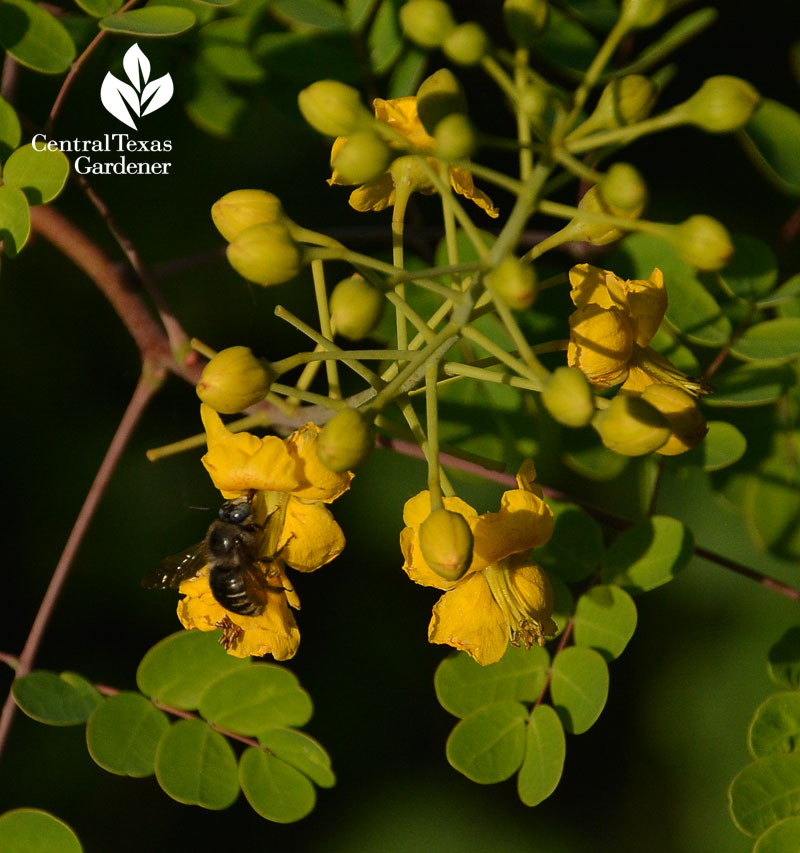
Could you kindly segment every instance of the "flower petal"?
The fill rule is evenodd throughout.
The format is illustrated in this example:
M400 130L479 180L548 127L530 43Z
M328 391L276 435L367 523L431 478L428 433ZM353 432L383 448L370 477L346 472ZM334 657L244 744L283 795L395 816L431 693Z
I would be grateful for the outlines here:
M340 554L345 544L345 539L341 529L328 509L322 504L310 503L290 497L287 504L284 524L279 545L281 557L294 569L305 572L313 571L326 564Z
M509 570L509 581L514 587L521 600L525 603L527 610L531 617L541 624L543 636L554 636L557 632L557 627L551 616L553 608L553 591L549 579L543 570L535 563L512 561Z
M501 610L495 601L483 574L479 572L465 577L451 590L445 593L434 606L427 637L431 643L446 644L465 651L482 666L497 662L503 655L507 647L509 638L509 626Z
M386 173L376 180L362 186L353 191L349 198L349 205L360 212L374 211L381 211L394 204L395 198L395 191L390 173Z
M330 162L332 167L333 167L333 162L341 149L347 140L347 137L336 137L331 147ZM330 178L326 181L330 185L349 185L352 183L342 179L341 175L337 172L335 168L332 168L332 173Z
M454 190L459 194L471 200L491 217L495 218L499 217L499 209L495 207L490 198L482 191L476 188L471 173L464 169L457 167L451 167L450 172L450 182Z
M579 368L591 382L608 387L623 381L627 372L627 363L633 350L634 336L630 321L624 312L616 307L605 308L595 303L589 303L576 309L569 317L570 329L570 340L567 353L568 366Z
M405 96L399 98L386 100L381 98L374 99L373 106L376 117L406 137L413 146L426 151L432 151L435 145L434 139L426 132L418 115L416 96Z
M591 304L608 309L619 305L612 297L607 284L609 275L621 285L621 281L614 274L597 267L584 263L572 267L569 272L569 278L571 286L570 298L579 309Z
M336 499L349 489L354 474L348 473L335 473L322 464L317 454L317 444L320 428L312 423L306 423L286 439L286 447L289 453L297 462L297 482L292 489L284 489L297 497L312 501L322 501L328 503Z
M667 307L667 294L661 269L655 268L648 280L634 280L626 282L626 300L631 324L634 331L636 344L643 348L648 345L658 329L664 317Z

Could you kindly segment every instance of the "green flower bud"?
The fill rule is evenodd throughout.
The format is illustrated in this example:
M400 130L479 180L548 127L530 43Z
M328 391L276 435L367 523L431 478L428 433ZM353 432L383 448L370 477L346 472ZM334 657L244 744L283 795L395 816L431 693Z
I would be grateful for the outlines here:
M654 25L669 11L670 0L623 0L621 8L620 19L629 29L645 28Z
M229 192L219 199L211 208L212 219L219 232L229 242L235 239L247 228L256 224L281 222L285 215L280 200L273 194L259 189L246 189Z
M449 161L467 158L472 154L476 146L476 136L471 124L465 114L453 113L442 119L436 126L434 134L436 145L436 154L443 159Z
M392 152L385 142L372 131L360 131L347 138L331 162L332 166L346 183L353 184L363 184L374 180L386 171L392 157Z
M691 449L701 442L709 430L694 397L675 385L653 384L642 390L641 398L657 409L666 418L672 433L667 442L656 451L662 455L677 455Z
M363 464L373 450L375 437L373 423L355 408L346 408L337 412L323 427L318 437L317 450L320 461L330 470L337 473L353 470Z
M658 87L648 78L641 75L627 75L608 82L601 93L594 111L576 130L568 139L573 140L601 130L606 130L638 123L649 115L655 103L658 93Z
M430 135L434 134L436 127L443 118L454 113L467 114L467 103L466 96L462 87L455 75L448 69L441 69L424 80L417 91L417 108L419 117L425 129Z
M639 172L632 165L625 163L615 163L610 168L598 186L600 194L610 209L614 209L625 212L642 211L647 199L647 188Z
M234 346L221 351L205 365L196 389L198 397L218 412L225 414L232 414L242 411L264 399L274 378L274 372L266 360L256 358L248 347Z
M541 394L542 403L557 422L569 427L583 427L590 422L595 412L594 395L589 381L580 369L573 367L560 366L553 372Z
M616 226L598 222L589 221L576 217L565 228L567 239L587 242L597 245L606 245L619 239L623 236L623 231ZM578 205L578 210L593 214L602 214L635 219L642 213L643 206L629 210L614 207L608 203L599 191L599 185L594 185L585 193Z
M606 447L619 454L629 456L641 456L656 450L664 444L670 436L670 428L666 419L658 410L638 396L623 394L614 397L607 408L594 416L592 423Z
M460 65L469 66L477 64L489 50L489 39L484 29L477 22L466 22L455 27L446 37L442 45L442 50L450 60Z
M448 581L455 581L463 576L471 564L473 549L473 535L468 523L460 513L440 508L432 512L419 527L419 542L422 555L432 570Z
M550 90L540 86L534 85L528 85L521 90L519 96L519 107L529 119L534 120L541 119L550 105L550 99L551 95Z
M492 270L486 274L485 281L500 297L509 307L515 310L521 310L527 308L534 302L537 292L537 285L535 272L532 265L522 262L514 256L507 256Z
M549 8L547 0L505 0L503 7L503 13L507 30L511 38L519 47L530 48L534 46L547 25L549 14Z
M360 94L355 88L334 80L324 80L313 83L298 94L298 105L305 120L317 131L328 136L348 136L372 122L373 117L362 103Z
M725 266L734 253L734 246L727 230L714 218L704 215L694 215L679 225L671 227L664 236L672 243L686 262L703 271L715 271Z
M286 226L278 223L266 223L251 226L241 233L227 247L227 258L232 267L247 280L262 285L278 284L293 278L299 271L303 262L301 249L293 240Z
M443 0L410 0L400 8L399 16L401 25L405 33L412 41L426 48L432 48L440 46L449 33L454 29L456 25L449 7Z
M751 84L737 77L721 75L707 79L696 93L682 104L678 105L675 109L687 122L693 124L710 133L725 133L739 129L747 123L760 101L760 95Z
M332 291L329 302L330 314L334 332L350 340L356 341L367 337L379 323L384 310L385 301L381 292L367 282L361 276L355 275L339 282Z
M395 159L389 169L395 187L401 187L413 192L418 189L431 189L431 183L423 166L424 158L416 155L407 155Z

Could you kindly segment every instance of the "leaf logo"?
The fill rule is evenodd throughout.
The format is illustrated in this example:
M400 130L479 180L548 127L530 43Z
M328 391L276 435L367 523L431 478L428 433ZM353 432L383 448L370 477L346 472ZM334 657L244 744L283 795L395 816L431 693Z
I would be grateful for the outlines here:
M172 79L169 73L150 82L150 62L138 45L134 44L126 52L123 59L123 67L130 83L122 82L109 71L105 76L101 88L101 100L104 107L115 117L133 129L137 130L132 114L138 117L142 117L164 106L172 97L174 90Z

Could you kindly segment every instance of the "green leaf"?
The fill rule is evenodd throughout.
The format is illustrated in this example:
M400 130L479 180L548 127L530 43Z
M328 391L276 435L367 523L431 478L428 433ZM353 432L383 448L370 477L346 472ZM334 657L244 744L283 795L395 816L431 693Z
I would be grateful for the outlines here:
M148 651L139 665L136 676L137 685L142 693L163 704L184 710L196 709L199 705L201 696L210 684L223 675L250 665L248 660L235 658L227 654L218 644L219 632L180 631L165 638Z
M393 69L388 86L389 98L396 98L415 94L422 81L426 67L428 58L426 52L410 44Z
M143 777L151 775L154 771L156 752L160 741L171 725L166 716L144 697L137 693L123 692L108 698L95 708L87 724L86 734L88 751L95 762L108 771L120 775Z
M299 30L348 30L348 20L343 9L331 0L273 0L270 4L270 12L289 26Z
M303 725L310 719L313 709L310 697L299 685L296 677L289 671L275 664L257 663L223 676L209 686L200 699L199 710L203 717L221 728L244 735L256 735L270 728Z
M360 80L360 72L350 38L346 33L317 31L301 33L271 32L262 34L256 41L253 50L255 58L264 64L266 69L280 78L291 77L297 84L307 85L323 77L357 84ZM314 57L313 63L308 62L310 55Z
M518 791L521 801L528 806L535 806L551 795L556 788L562 775L565 758L566 746L564 731L558 714L548 705L541 704L534 708L527 726L525 757L518 778Z
M179 802L215 810L227 808L236 800L239 792L239 782L235 755L226 739L220 734L212 730L200 719L178 721L171 725L159 744L155 759L155 773L160 786L171 797Z
M19 808L0 814L0 849L13 853L81 853L83 849L77 837L68 825L48 812L30 808Z
M76 4L88 14L97 18L102 18L112 14L118 10L123 4L123 0L75 0Z
M562 8L568 9L570 13L584 21L591 26L606 32L611 29L619 16L619 8L615 0L568 0L561 3Z
M461 720L452 731L447 741L446 750L447 759L454 768L473 781L483 784L499 782L509 778L522 764L525 754L527 709L518 702L505 701L484 706Z
M251 806L258 814L268 820L279 823L290 823L301 819L306 816L313 810L316 800L316 794L313 786L307 777L278 758L266 754L261 750L251 747L242 754L239 765L239 778L242 790Z
M591 588L579 598L574 617L574 636L576 645L594 648L607 660L615 659L622 653L635 632L637 621L637 609L631 597L620 587L612 585L599 585Z
M800 164L797 157L797 152L800 148L800 115L788 106L765 97L743 130L738 132L737 136L758 169L781 190L792 195L800 194Z
M609 679L608 668L602 656L593 649L572 646L564 649L556 655L553 661L550 692L554 707L566 730L574 734L579 734L588 730L600 715L608 698Z
M278 758L300 771L321 787L329 788L335 784L335 776L332 770L330 757L323 747L314 739L305 733L293 729L283 728L269 729L259 734L259 742Z
M247 110L247 101L241 96L235 93L225 82L221 80L216 72L203 62L192 63L191 71L193 86L193 95L185 104L186 113L192 121L206 132L224 138L232 136L238 123Z
M31 224L29 204L24 194L20 189L13 187L0 186L0 239L3 243L3 250L8 257L15 257L25 244L29 236Z
M351 31L358 32L366 23L373 9L376 4L376 0L345 0L344 6Z
M800 503L798 499L800 480L800 470L795 452L800 433L788 431L784 433L776 432L771 455L759 463L758 469L747 479L744 491L744 509L751 536L758 545L790 560L800 560Z
M787 853L791 851L800 850L800 815L784 819L773 825L763 834L759 837L753 849L753 853Z
M101 19L98 24L101 29L111 32L146 37L168 37L177 35L190 29L195 24L196 18L192 12L183 8L168 6L149 6L151 7L116 14Z
M543 647L535 646L528 650L509 646L504 656L496 663L482 667L465 653L458 653L443 660L437 669L434 678L434 685L439 702L447 711L458 717L465 717L484 706L505 700L517 700L523 702L536 702L545 686L550 655Z
M220 42L213 42L201 47L200 54L201 58L222 77L233 82L245 84L258 82L264 79L266 73L263 67L253 59L250 49L246 46Z
M62 190L69 173L69 161L65 154L59 150L35 150L31 143L17 149L8 159L2 171L3 185L11 187L15 187L23 191L30 205L42 204L53 200Z
M572 75L585 73L599 48L598 41L582 24L564 14L551 5L547 28L536 44L535 52L555 67Z
M775 361L792 359L800 355L800 318L778 318L759 323L750 327L731 345L731 352L738 357L749 360L770 360Z
M585 511L575 505L563 504L555 504L553 508L555 516L554 532L550 540L536 551L536 560L551 573L557 574L564 580L571 583L585 579L597 568L602 559L605 548L601 528Z
M777 283L778 277L777 259L769 246L757 237L745 234L733 234L732 238L736 252L726 267L717 274L719 280L724 289L732 296L749 301L754 302L770 293Z
M21 139L21 127L15 109L6 101L0 96L0 163L4 161L19 144Z
M768 672L770 677L774 682L783 687L796 688L800 687L800 626L795 626L788 629L777 642L770 648L768 656Z
M81 678L77 684L73 675L69 673L69 680L51 672L38 670L14 681L11 690L15 701L24 713L37 721L51 725L65 726L85 723L95 707L104 700L96 689Z
M762 759L744 768L732 781L729 792L729 805L734 822L743 833L753 836L760 835L771 826L784 818L800 814L800 754L777 755Z
M402 50L403 44L403 39L394 4L391 0L383 0L380 4L367 38L370 63L375 73L380 75L388 71L398 58Z
M678 520L667 516L654 516L639 522L619 535L606 553L601 577L604 583L616 584L634 595L651 590L668 582L687 564L694 551L694 540L690 530Z
M793 302L795 307L798 304L800 295L800 272L790 278L768 296L759 300L756 304L759 309L775 307L792 307ZM795 313L788 316L797 316Z
M747 444L745 436L734 426L724 421L708 421L708 432L701 444L679 458L682 463L697 465L710 472L723 469L737 462L746 452Z
M641 233L628 236L620 243L618 251L622 262L614 269L618 274L633 279L649 278L655 266L663 271L669 299L666 316L669 323L689 340L700 345L717 347L727 343L732 331L730 321L722 312L714 297L707 290L699 277L698 271L682 260L674 248L658 237Z
M758 707L748 732L748 747L754 758L763 758L774 754L795 752L800 742L800 692L785 692L772 695Z
M704 404L711 406L746 407L771 404L784 395L789 388L796 384L797 378L793 370L787 365L748 365L737 367L730 371L714 377L715 387L714 393L703 400Z
M52 15L29 0L0 0L0 45L19 63L42 73L59 74L65 72L73 62L76 52L75 46L69 34L62 24Z

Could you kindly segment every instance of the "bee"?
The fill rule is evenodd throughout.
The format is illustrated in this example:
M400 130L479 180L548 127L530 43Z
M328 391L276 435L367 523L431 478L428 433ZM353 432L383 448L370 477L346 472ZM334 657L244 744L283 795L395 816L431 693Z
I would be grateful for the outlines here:
M143 578L142 586L149 589L177 588L183 580L195 577L205 566L209 567L209 586L214 599L226 610L242 616L258 616L266 607L268 590L272 588L267 582L265 573L259 569L258 546L261 526L252 519L252 497L243 497L225 502L218 512L218 518L212 522L203 541L164 560Z

